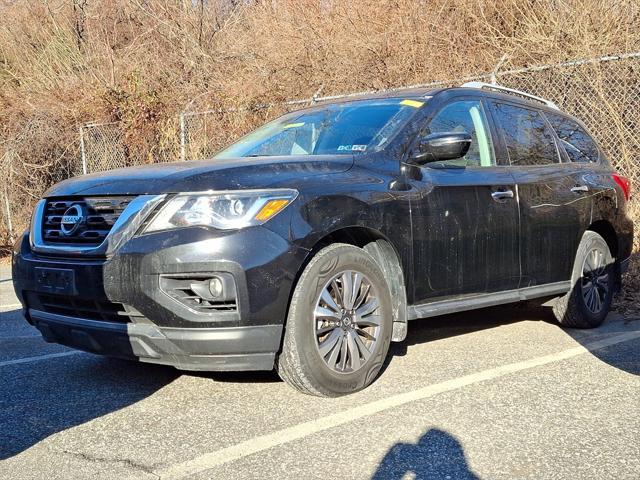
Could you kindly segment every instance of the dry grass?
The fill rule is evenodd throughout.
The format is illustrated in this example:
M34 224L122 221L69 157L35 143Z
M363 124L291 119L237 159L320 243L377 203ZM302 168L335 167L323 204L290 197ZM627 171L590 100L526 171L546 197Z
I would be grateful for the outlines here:
M636 226L634 245L634 252L632 255L632 260L628 271L623 278L623 291L616 300L615 308L627 316L640 317L640 219L640 198L635 198L629 203L628 207L629 213Z

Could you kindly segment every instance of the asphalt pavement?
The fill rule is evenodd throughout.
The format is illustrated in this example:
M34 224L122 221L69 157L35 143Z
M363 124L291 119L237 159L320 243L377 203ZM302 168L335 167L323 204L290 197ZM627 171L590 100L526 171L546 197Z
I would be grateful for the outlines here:
M559 328L546 309L514 306L488 309L411 322L407 341L392 346L388 364L377 381L365 391L334 400L301 395L279 380L275 373L184 373L171 368L104 358L45 343L22 316L13 293L8 269L0 266L0 479L312 479L638 479L640 464L640 321L612 314L601 328L584 332Z

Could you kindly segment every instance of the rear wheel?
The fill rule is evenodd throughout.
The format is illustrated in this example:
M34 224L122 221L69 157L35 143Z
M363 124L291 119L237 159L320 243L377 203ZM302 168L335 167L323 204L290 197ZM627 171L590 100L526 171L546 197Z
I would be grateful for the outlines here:
M376 377L381 368L389 347L392 328L392 313L390 292L381 269L372 257L360 248L344 244L334 244L319 251L302 273L293 294L286 326L282 352L277 363L278 371L282 379L302 392L322 396L337 396L355 392L368 386Z
M571 290L563 297L558 300L554 307L554 313L558 321L564 326L575 328L593 328L601 325L609 312L613 298L615 274L614 263L610 250L605 240L597 232L586 231L579 246L574 265Z

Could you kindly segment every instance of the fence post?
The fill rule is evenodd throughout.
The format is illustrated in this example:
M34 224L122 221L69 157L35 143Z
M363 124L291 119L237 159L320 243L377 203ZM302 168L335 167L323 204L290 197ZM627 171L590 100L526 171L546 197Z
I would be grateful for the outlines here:
M499 70L507 59L508 55L505 53L496 65L490 76L491 84L496 86L497 82L497 74Z
M180 120L180 160L185 162L186 156L186 143L185 120L185 115L182 111L179 116Z
M14 240L12 220L11 215L11 211L8 196L7 186L5 183L4 190L4 204L6 211L7 223L9 234L10 241L13 242Z
M88 174L87 173L87 169L86 154L85 149L84 134L84 130L82 126L81 125L79 129L80 139L81 159L82 165L82 170L84 175Z
M310 100L310 105L315 105L319 96L324 88L324 84L321 84L321 85L318 89L313 95Z

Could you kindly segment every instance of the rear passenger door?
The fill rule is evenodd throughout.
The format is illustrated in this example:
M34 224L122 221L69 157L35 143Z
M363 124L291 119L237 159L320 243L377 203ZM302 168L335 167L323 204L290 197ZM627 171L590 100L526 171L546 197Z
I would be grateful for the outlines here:
M510 161L510 170L515 180L520 216L520 252L522 275L520 288L570 280L575 255L580 239L590 220L591 209L588 180L584 178L584 172L568 162L562 162L564 154L550 125L542 111L515 103L495 99L492 103L492 113L500 131L501 153Z

